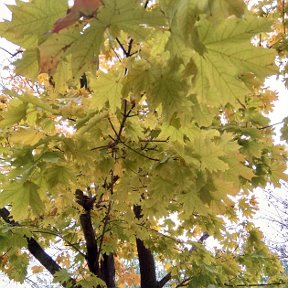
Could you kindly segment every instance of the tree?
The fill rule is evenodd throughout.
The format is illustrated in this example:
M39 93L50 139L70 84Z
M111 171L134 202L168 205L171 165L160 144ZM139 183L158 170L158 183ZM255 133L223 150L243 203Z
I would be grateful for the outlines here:
M32 267L37 274L45 269L64 287L82 288L95 287L129 287L138 286L142 288L179 287L227 287L271 284L280 286L282 269L277 258L264 244L261 233L250 220L257 205L252 192L255 187L264 187L269 183L277 188L282 180L288 180L285 173L287 154L284 146L273 144L273 131L267 116L277 95L263 86L264 77L279 73L274 61L276 54L275 50L251 44L252 38L260 42L262 33L271 31L272 20L249 13L242 1L218 1L170 0L148 1L129 0L77 1L69 11L65 0L31 0L10 5L13 20L0 23L0 34L20 47L18 51L21 56L15 62L15 72L21 80L21 85L10 85L3 91L0 123L1 135L1 183L0 204L1 228L0 233L1 269L12 279L23 283L31 256L41 263ZM214 249L205 246L205 242L210 237L218 243ZM51 246L57 255L50 256ZM161 278L156 271L157 266L161 271Z
M265 208L265 212L261 215L266 222L268 229L273 232L274 237L270 239L268 236L267 242L271 250L274 250L279 256L279 258L283 264L283 265L287 274L287 258L288 260L287 244L286 246L288 236L287 211L288 204L285 196L287 192L287 184L283 183L283 187L274 192L272 189L266 189L267 204Z

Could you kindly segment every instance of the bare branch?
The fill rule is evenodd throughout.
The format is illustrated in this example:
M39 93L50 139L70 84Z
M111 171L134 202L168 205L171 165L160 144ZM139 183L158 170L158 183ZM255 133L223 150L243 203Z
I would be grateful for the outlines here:
M18 50L14 53L12 53L6 49L2 47L0 47L0 49L11 55L11 57L14 57L20 53L23 53L25 51L23 50Z
M279 125L284 123L284 120L282 120L282 121L275 123L265 126L258 128L258 130L262 130L274 127L275 126Z
M286 285L288 284L284 282L275 282L273 283L263 283L255 284L257 283L253 284L224 284L224 286L229 287L259 287L272 286L277 285L275 286Z
M122 144L129 149L135 153L139 155L152 161L156 161L159 162L160 160L161 159L154 158L146 155L127 145L126 143L122 142L120 143Z

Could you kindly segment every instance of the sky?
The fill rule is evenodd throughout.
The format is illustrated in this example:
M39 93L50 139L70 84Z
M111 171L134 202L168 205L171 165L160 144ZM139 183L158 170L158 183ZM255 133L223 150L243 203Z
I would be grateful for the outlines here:
M288 92L285 87L284 83L279 80L276 80L275 77L272 77L266 81L266 86L270 87L273 90L277 91L279 97L275 104L275 108L273 112L269 114L270 119L271 119L270 123L273 124L280 122L286 117L288 116L288 98L287 100ZM262 195L264 191L256 191L259 202L259 212L256 216L256 224L260 226L264 233L267 232L269 235L269 229L261 220L262 211L269 212L269 208L267 204L267 200L264 200ZM5 4L12 4L16 1L12 0L0 0L0 21L3 21L3 19L10 19L11 16ZM16 288L31 287L29 286L24 286L10 281L2 275L0 275L0 288ZM4 39L0 37L0 47L7 49L8 51L12 53L16 51L16 47ZM9 59L9 54L1 49L0 50L0 78L1 76L1 66L3 62L3 59ZM275 139L276 143L280 141L279 132L282 125L276 125L275 129L277 133Z

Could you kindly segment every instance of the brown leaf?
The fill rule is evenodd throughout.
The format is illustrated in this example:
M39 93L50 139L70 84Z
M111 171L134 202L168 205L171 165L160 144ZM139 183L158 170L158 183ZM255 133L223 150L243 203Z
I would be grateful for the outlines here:
M52 32L57 33L61 30L65 28L70 26L76 22L83 16L88 17L88 18L93 16L101 5L102 5L102 1L100 0L75 0L74 4L65 17L59 19L55 22L53 27Z

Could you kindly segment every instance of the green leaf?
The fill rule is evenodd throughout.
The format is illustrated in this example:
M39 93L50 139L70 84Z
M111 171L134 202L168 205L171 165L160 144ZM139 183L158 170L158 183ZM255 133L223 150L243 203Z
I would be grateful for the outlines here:
M25 116L26 118L27 103L23 103L23 102L16 98L15 98L9 102L9 107L7 111L6 111L1 115L3 118L0 122L0 128L4 128L12 125L18 122L24 118Z
M228 164L224 162L221 158L224 154L223 148L219 145L213 141L214 136L216 136L217 132L215 131L216 135L211 134L203 132L199 133L198 135L193 142L193 149L196 157L199 161L200 165L199 167L202 171L206 169L212 172L215 171L225 171L229 168Z
M73 178L74 177L72 172L70 168L68 167L60 165L54 165L50 167L46 169L45 169L43 177L45 177L46 180L49 186L49 187L53 188L58 185L68 185Z
M10 262L13 269L9 269L9 271L7 271L10 279L19 282L23 284L26 278L27 274L27 270L29 262L29 255L26 253L20 253L22 254L15 255L15 254L10 257Z
M210 15L214 18L218 19L222 19L231 15L236 15L234 16L240 17L244 14L245 8L246 8L244 2L241 0L236 0L232 1L228 0L212 0L209 6L210 10Z
M35 107L42 108L42 109L51 113L56 113L56 110L55 110L48 104L40 99L39 97L28 94L24 94L20 96L19 99L25 103L25 102L33 104Z
M90 275L84 279L79 281L79 285L84 288L94 288L96 285L101 287L105 287L105 282L96 276L94 275Z
M65 14L68 8L67 2L65 1L52 0L47 2L43 2L42 0L32 0L34 1L27 2L17 1L17 5L9 5L8 7L12 13L12 21L7 30L19 36L20 38L28 34L41 36L46 33L51 29L54 22L63 15Z
M92 117L87 122L85 126L83 126L77 125L80 126L80 127L77 132L77 135L81 137L81 135L82 135L88 131L93 128L101 121L108 118L108 113L106 111L98 114L96 114L94 113L90 115ZM84 119L87 120L89 119ZM96 115L93 115L94 114Z
M61 283L68 282L71 277L71 276L67 270L63 269L62 269L58 271L54 274L54 281L52 282L59 282Z
M23 182L14 182L10 184L6 187L4 189L0 194L0 205L3 206L10 204L12 204L12 208L11 213L16 220L21 220L26 218L29 214L29 210L31 209L34 215L39 215L43 213L44 207L43 203L40 198L38 192L39 186L29 181Z
M141 6L139 1L133 0L124 0L120 1L114 0L105 1L103 9L99 12L98 17L99 21L111 30L112 33L117 33L120 29L126 32L133 37L137 39L143 39L147 34L147 28L143 28L146 26L161 26L165 25L165 19L162 14L158 11L149 11Z
M121 108L122 100L122 85L123 71L116 71L118 70L107 73L102 72L98 77L92 76L90 78L90 85L93 90L92 100L91 103L93 108L100 110L104 108L106 103L109 103L110 110L113 114L117 108Z
M93 21L90 26L82 33L79 36L72 44L69 50L67 50L66 55L72 54L72 70L74 76L80 75L86 71L96 71L98 67L98 57L100 49L103 43L103 39L105 28L103 24L96 21Z
M44 138L46 138L46 136L43 132L30 128L26 128L22 127L24 128L20 128L16 131L9 137L9 141L14 144L28 145L32 146L36 144L39 141Z
M287 142L288 144L288 117L286 117L285 119L284 117L283 123L284 121L283 126L281 129L281 140L283 140Z
M197 95L199 103L208 103L217 106L229 102L234 105L239 105L238 101L244 101L245 97L250 91L241 80L241 74L248 72L252 72L261 79L275 72L274 56L275 57L274 51L258 47L254 47L249 41L253 34L258 33L262 24L264 23L263 30L267 27L263 21L250 17L244 20L231 18L225 20L215 27L207 20L202 19L198 24L199 37L205 47L206 51L202 56L198 54L194 54L193 58L198 69L198 74L195 79L195 91Z
M67 82L72 79L73 79L72 66L71 61L72 63L72 56L70 55L65 57L64 57L62 61L58 64L56 71L53 77L53 78L55 82L55 87L59 92L64 93L67 91Z
M21 59L15 62L16 68L16 73L20 75L24 75L32 80L36 80L40 70L38 65L39 59L39 51L36 47L35 49L29 49L24 52Z

